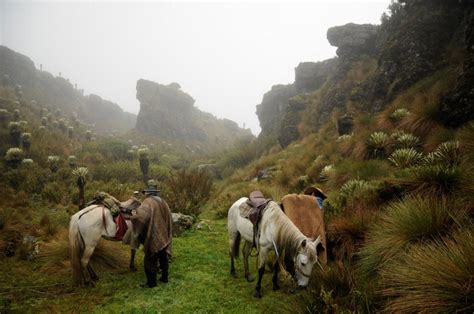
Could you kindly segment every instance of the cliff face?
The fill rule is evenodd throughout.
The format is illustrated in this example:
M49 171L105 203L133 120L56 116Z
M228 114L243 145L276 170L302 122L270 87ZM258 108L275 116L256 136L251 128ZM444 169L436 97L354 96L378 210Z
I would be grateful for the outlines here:
M416 0L395 2L390 6L391 16L384 15L380 26L366 24L360 25L351 23L330 28L327 32L327 37L330 44L337 47L337 57L317 63L309 62L300 63L295 70L295 82L284 87L277 85L264 95L262 103L257 106L257 113L262 130L259 140L270 145L278 143L283 147L303 136L301 128L308 132L315 132L327 121L336 108L340 114L348 113L352 110L375 112L383 110L396 96L410 88L423 79L443 69L458 73L456 87L445 95L440 102L441 118L447 126L458 126L462 123L474 119L474 87L473 2L469 1Z
M125 112L115 103L105 100L96 95L84 96L82 91L75 88L67 79L60 77L56 77L45 71L37 70L32 60L27 57L12 50L4 46L0 46L0 75L2 85L17 88L21 86L21 91L31 99L35 99L36 103L36 110L38 111L42 108L48 108L52 112L59 109L65 117L77 116L78 119L89 125L98 132L113 131L125 131L133 128L136 119L136 115Z
M239 128L235 122L227 119L219 119L208 113L202 112L194 106L195 100L188 94L181 90L180 85L176 83L172 83L168 85L159 84L148 80L140 79L137 83L137 98L140 103L140 111L137 118L136 129L140 132L153 136L161 140L174 141L198 144L201 146L206 146L213 149L219 149L231 147L236 142L243 137L252 137L250 130L246 130Z

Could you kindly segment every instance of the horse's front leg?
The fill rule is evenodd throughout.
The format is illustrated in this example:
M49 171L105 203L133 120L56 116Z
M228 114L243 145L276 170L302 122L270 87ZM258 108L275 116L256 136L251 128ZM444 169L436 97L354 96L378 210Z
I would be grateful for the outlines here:
M131 249L131 255L129 267L132 272L136 272L137 270L137 269L135 265L135 261L136 249Z
M250 282L254 281L254 279L251 275L249 271L248 259L250 255L252 247L252 243L251 242L245 241L244 244L242 251L243 256L244 270L245 277L248 282Z
M268 253L268 250L262 247L260 247L260 249L258 257L258 281L256 286L256 290L254 296L258 298L262 298L261 289L261 283L265 270L265 264Z

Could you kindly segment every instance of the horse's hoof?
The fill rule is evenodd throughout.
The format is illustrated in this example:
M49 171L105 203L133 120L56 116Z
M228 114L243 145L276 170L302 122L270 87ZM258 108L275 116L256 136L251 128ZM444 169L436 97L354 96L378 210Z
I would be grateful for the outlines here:
M255 290L254 297L256 298L260 298L258 299L262 298L262 295L260 291L258 289L256 292Z
M135 267L130 267L130 271L132 272L136 272L137 270L137 268Z
M278 285L274 285L273 287L273 291L276 291L280 289L280 286Z
M245 278L247 281L248 282L252 282L256 279L252 276L250 275L246 275L248 276L245 276Z

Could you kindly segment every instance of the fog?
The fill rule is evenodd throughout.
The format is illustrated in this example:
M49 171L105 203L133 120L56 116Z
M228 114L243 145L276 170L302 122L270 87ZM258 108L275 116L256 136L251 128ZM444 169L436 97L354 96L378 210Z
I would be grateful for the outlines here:
M379 23L382 12L386 10L390 0L365 1L262 2L108 2L61 2L0 0L0 43L31 58L37 67L42 63L43 69L56 75L60 72L88 94L93 93L117 103L126 111L138 113L139 104L135 97L135 84L140 77L164 84L176 82L196 100L196 106L221 118L228 118L248 127L257 135L260 130L254 107L261 102L263 94L275 84L286 84L294 82L294 69L301 61L319 61L335 56L336 48L329 45L326 38L326 28L351 22L360 23Z

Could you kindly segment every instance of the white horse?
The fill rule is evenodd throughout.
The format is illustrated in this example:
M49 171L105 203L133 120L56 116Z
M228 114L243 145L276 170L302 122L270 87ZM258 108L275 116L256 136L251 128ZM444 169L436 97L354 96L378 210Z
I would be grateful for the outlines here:
M110 210L101 205L92 205L83 209L76 213L71 217L69 229L69 241L70 257L73 275L73 285L78 286L84 284L93 286L98 277L89 262L92 255L101 238L111 239L115 237L117 231L117 227L111 214ZM127 201L121 203L120 207L130 211L140 206L140 202L132 197ZM136 248L132 244L130 267L132 270L136 270L134 263L135 252ZM129 233L132 229L130 220L126 220Z
M302 234L299 230L283 212L277 203L270 201L262 216L260 224L260 234L257 241L258 261L258 281L256 287L255 297L261 298L261 281L264 273L266 261L270 250L275 250L277 257L274 267L273 280L273 290L279 290L278 279L278 275L280 259L284 257L283 251L290 253L293 258L295 269L295 278L299 286L303 287L307 286L314 265L317 261L317 251L321 245L320 237L314 240L308 238ZM249 219L241 217L239 207L242 203L246 202L248 198L244 197L234 203L230 208L228 212L228 230L230 250L231 266L231 273L235 278L234 258L238 257L239 252L240 238L242 237L245 241L243 249L244 261L245 277L248 281L252 281L248 268L248 259L253 243L253 226Z

